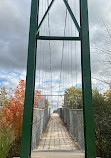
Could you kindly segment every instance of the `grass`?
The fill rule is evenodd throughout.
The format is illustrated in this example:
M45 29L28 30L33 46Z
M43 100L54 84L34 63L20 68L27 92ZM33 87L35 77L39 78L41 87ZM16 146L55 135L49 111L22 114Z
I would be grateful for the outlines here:
M4 128L0 127L0 157L2 158L6 158L11 147L11 145L14 139L14 134L12 130L10 132L10 129L6 127L2 127Z

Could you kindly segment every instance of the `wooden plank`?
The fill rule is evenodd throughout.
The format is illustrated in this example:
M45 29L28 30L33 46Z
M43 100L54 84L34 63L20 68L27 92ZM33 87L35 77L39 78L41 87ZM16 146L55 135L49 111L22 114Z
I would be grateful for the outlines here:
M73 152L32 152L32 154L31 158L85 158L85 157L84 153L79 153L75 152L77 153Z

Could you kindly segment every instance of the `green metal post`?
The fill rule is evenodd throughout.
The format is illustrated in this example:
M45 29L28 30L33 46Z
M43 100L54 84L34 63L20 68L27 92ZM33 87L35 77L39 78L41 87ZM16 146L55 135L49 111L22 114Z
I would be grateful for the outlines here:
M35 84L35 80L36 62L36 34L38 22L38 18L37 14L38 12L39 0L32 0L31 9L30 25L29 40L28 54L27 67L26 87L25 94L24 110L23 119L22 136L21 145L21 149L20 158L30 158L31 156L31 147L32 133L32 129L33 113L34 95Z
M93 109L92 96L91 79L91 75L90 58L90 51L89 36L89 32L88 15L88 7L87 0L80 0L80 14L81 32L81 56L82 74L82 82L83 100L83 104L84 122L84 126L85 144L85 158L96 158L96 154L95 139L95 133L94 122Z

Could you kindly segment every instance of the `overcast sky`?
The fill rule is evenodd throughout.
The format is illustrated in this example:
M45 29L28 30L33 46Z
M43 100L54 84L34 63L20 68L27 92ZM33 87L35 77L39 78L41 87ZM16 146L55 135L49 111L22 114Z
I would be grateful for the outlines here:
M31 0L0 0L0 85L8 88L10 87L14 88L17 86L19 79L25 79L26 74L27 56L28 44L29 24L30 14ZM64 89L72 86L81 87L81 67L80 42L64 42L60 41L48 42L43 41L38 43L37 60L36 85L36 89L43 89L43 94L51 94L51 85L52 87L52 93L54 94L63 93ZM111 62L111 55L105 54L105 50L110 53L111 48L110 44L111 40L110 38L111 22L111 0L88 0L89 10L90 41L91 43L91 58L92 78L93 86L97 86L99 90L103 91L107 89L108 85L95 79L104 80L110 82L111 72L110 74ZM68 13L66 15L66 9L63 0L55 0L54 4L50 11L49 17L49 28L48 26L48 16L45 20L40 32L41 35L49 35L49 29L50 27L50 35L64 35L65 17L67 17L65 35L70 36L77 36L78 34L76 29ZM72 9L79 23L79 7L78 0L69 0ZM39 22L47 7L47 0L40 0L40 13ZM63 59L62 56L62 51L63 53Z

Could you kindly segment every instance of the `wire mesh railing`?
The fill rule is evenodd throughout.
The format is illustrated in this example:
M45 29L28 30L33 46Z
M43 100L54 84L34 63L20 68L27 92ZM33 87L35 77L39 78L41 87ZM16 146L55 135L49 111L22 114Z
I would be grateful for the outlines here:
M50 115L50 109L48 108L42 109L34 108L33 117L32 133L32 151L35 147L36 149L36 147L39 142L41 135L45 129L49 119Z
M76 141L80 149L84 150L84 131L83 116L83 110L81 109L73 109L63 108L59 108L57 111L60 116L64 122L67 128L75 141L75 143Z

